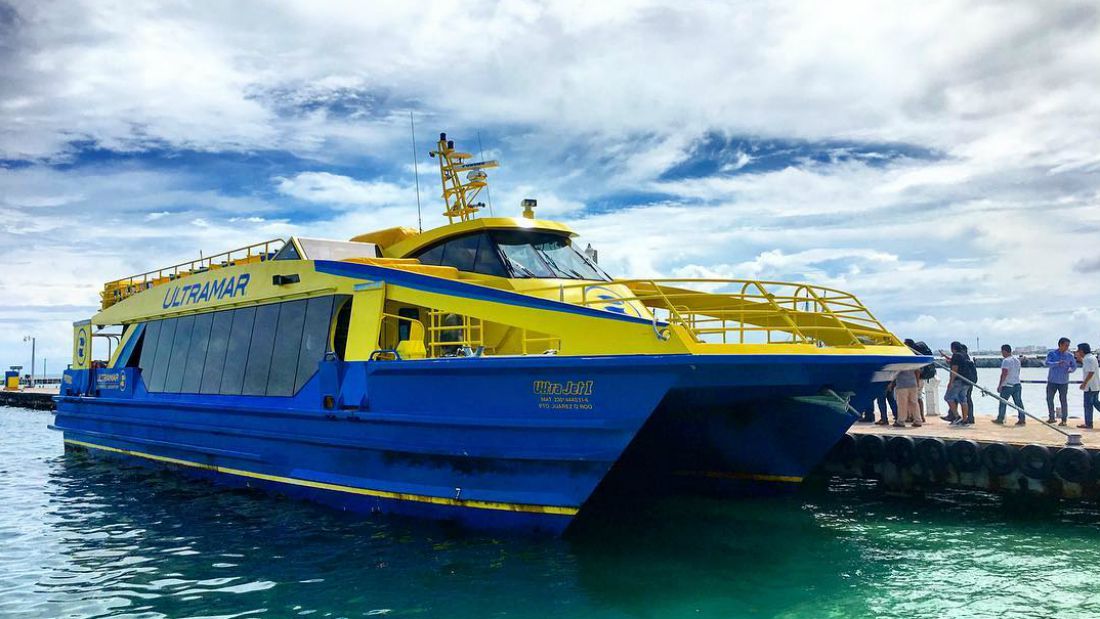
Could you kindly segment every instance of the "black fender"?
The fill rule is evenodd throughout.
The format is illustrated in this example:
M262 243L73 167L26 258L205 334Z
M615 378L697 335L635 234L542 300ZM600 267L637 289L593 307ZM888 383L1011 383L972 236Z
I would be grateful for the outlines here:
M947 468L948 460L946 445L942 439L938 438L924 438L916 445L916 456L917 460L927 472L942 472Z
M1021 448L1019 453L1020 463L1020 468L1024 475L1030 478L1038 480L1044 480L1049 478L1053 470L1053 458L1050 449L1042 445L1031 444Z
M1082 447L1068 446L1060 449L1056 454L1054 460L1054 469L1058 476L1067 482L1082 483L1089 479L1091 472L1091 460L1089 452Z
M887 457L891 462L900 467L906 466L910 464L914 461L915 442L910 436L892 436L887 443Z
M981 461L979 445L975 441L967 439L962 439L953 442L948 448L948 453L951 462L959 473L970 472L974 472L980 469L981 465Z
M857 440L857 445L860 457L866 462L873 464L881 462L885 459L886 451L886 441L882 436L875 434L861 434Z
M984 465L991 475L998 476L1008 475L1017 469L1019 458L1017 450L1014 446L1001 443L992 443L985 446L982 450L982 460Z
M831 449L829 455L829 461L844 465L849 465L858 457L859 453L857 447L856 438L850 434L844 434Z

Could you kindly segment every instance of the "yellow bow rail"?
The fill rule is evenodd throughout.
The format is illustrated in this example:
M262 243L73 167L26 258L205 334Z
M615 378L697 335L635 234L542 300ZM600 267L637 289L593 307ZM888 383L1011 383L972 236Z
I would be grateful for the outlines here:
M682 327L699 343L743 344L750 343L805 343L819 346L860 347L878 345L901 346L900 340L885 328L853 294L826 287L784 282L730 279L636 279L597 284L586 283L572 284L543 289L543 294L556 290L560 300L607 310L640 312L639 303L648 311L658 337L667 338L670 332L662 323ZM630 291L625 295L608 296L608 290Z
M145 290L186 276L220 268L270 260L286 242L281 239L274 239L265 242L254 244L213 255L108 282L101 293L101 308L105 309L122 300Z

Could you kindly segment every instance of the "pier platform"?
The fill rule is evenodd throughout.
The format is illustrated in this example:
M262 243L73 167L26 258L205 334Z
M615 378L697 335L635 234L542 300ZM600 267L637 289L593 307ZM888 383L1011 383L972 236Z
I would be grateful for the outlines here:
M58 387L47 387L31 388L15 391L0 390L0 406L9 406L41 410L55 410L55 403L53 399L58 393Z
M1100 499L1100 431L1075 427L1080 420L1070 419L1068 426L1058 428L1079 438L1080 444L1069 444L1066 436L1044 423L1029 419L1025 426L1015 426L1015 415L1011 415L1004 426L992 423L993 417L978 414L975 425L953 426L937 418L931 419L919 428L886 426L858 422L833 449L820 471L826 474L879 480L889 490L915 492L942 487L969 488L1008 494L1031 494L1073 499Z

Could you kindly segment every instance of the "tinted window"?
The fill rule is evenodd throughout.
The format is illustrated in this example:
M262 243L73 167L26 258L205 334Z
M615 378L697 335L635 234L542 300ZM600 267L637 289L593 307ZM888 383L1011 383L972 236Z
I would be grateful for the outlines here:
M294 387L295 393L317 372L318 364L323 358L328 346L330 326L332 319L334 296L312 298L308 300L304 320L302 339L298 355ZM349 308L351 303L346 304Z
M162 324L157 342L156 352L152 366L146 385L149 392L159 392L163 391L170 361L174 338L178 319L164 319Z
M298 260L300 257L293 243L289 239L272 260Z
M270 396L291 396L295 390L295 380L307 306L307 300L299 300L281 304L275 338L274 349L270 360L271 365L267 383L266 394Z
M496 244L487 234L482 234L473 270L476 272L501 277L507 277L508 275L501 260Z
M450 266L462 271L473 271L479 241L482 235L469 235L447 242L444 246L443 256L440 265L445 266Z
M187 316L177 319L176 331L173 343L169 367L164 387L164 392L178 393L180 390L194 323L194 316Z
M247 395L265 395L266 391L281 304L273 304L257 307L246 367L242 394Z
M422 252L416 256L421 263L427 265L439 265L443 256L444 244L439 244Z
M184 393L199 393L201 386L205 361L208 348L210 331L214 314L206 313L195 317L187 360L180 391Z
M144 332L142 336L141 351L139 365L141 369L143 376L150 376L157 347L157 343L161 327L163 321L153 321L145 324Z
M221 311L213 314L213 319L210 329L210 334L203 371L202 385L200 391L204 394L219 394L234 311Z
M442 243L422 251L419 255L415 255L422 264L448 266L464 271L507 277L507 272L502 263L494 241L485 233L475 233Z
M251 307L233 310L233 320L230 332L219 393L230 395L239 395L242 391L246 365L249 355L249 349L257 308Z

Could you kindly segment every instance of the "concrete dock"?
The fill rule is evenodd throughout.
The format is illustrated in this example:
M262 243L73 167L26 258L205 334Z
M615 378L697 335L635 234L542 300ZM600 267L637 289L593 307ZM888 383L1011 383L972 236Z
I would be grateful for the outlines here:
M1070 418L1068 426L1058 428L1080 437L1080 445L1068 445L1066 436L1042 422L1029 419L1026 426L1014 426L1015 414L1010 415L1006 425L992 424L993 416L978 414L975 425L953 426L937 418L930 419L920 428L884 426L858 422L834 448L821 468L825 474L875 479L894 491L918 492L941 487L973 488L998 493L1043 495L1058 498L1100 498L1100 431L1074 427L1081 421Z
M58 393L58 387L46 387L30 388L14 391L0 390L0 406L9 406L41 410L55 410L55 403L53 399Z

